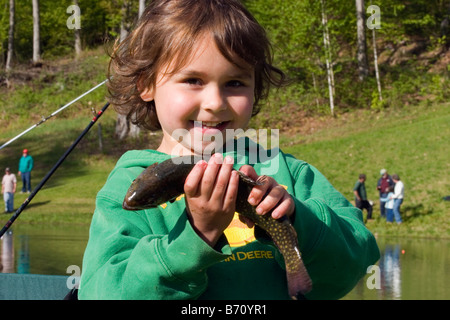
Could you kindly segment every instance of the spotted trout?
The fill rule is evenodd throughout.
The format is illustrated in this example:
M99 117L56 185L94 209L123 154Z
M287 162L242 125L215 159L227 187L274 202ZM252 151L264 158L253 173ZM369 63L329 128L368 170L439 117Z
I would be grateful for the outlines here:
M312 289L312 282L304 265L300 253L297 234L289 219L285 216L279 219L272 218L271 211L264 215L258 215L254 207L248 201L249 194L254 186L263 185L262 178L255 181L241 172L237 171L239 175L239 185L236 203L236 211L241 215L255 222L255 235L261 235L261 229L268 235L283 256L286 269L288 288L288 293L292 299L305 299L304 295ZM141 210L155 207L169 201L173 202L178 196L184 193L184 186L185 180L199 158L192 156L186 156L169 159L160 163L155 163L144 170L132 183L124 199L123 208L127 210Z

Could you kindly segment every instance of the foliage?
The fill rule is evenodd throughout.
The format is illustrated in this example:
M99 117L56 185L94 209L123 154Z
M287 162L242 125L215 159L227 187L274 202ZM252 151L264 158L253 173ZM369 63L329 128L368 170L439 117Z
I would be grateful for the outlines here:
M103 44L108 38L113 38L119 34L123 3L125 1L130 3L132 16L136 15L138 5L137 1L125 0L98 0L94 1L88 0L79 0L78 2L81 12L81 34L83 46L87 48ZM42 58L48 59L73 52L74 42L74 30L69 29L66 23L71 14L66 12L67 8L75 3L71 0L40 0L40 27ZM15 0L16 10L15 43L15 58L20 63L27 62L32 54L33 25L32 16L32 2ZM0 0L0 48L3 52L7 48L9 21L9 0Z
M316 166L349 201L353 201L352 188L359 173L365 172L367 176L366 188L370 199L375 202L374 215L375 221L367 224L372 231L382 235L450 238L447 220L449 202L441 200L448 195L449 185L448 163L446 149L450 135L449 127L450 103L434 103L417 105L407 109L372 111L361 111L332 119L326 118L327 127L306 136L281 135L280 145L283 150ZM121 153L113 150L118 146L113 138L114 128L114 114L109 110L83 140L34 199L16 223L89 224L95 204L95 197ZM10 166L17 173L18 158L24 146L28 147L35 158L34 185L39 182L89 122L90 116L85 112L76 117L60 117L29 133L23 139L0 152L0 167ZM398 173L405 184L405 201L402 207L404 224L400 226L387 224L379 216L377 201L376 183L381 168L387 168L391 174ZM102 124L104 152L98 150L97 124ZM5 140L11 130L3 130L0 125L0 140ZM16 206L23 202L27 195L16 195ZM5 215L1 220L4 224L9 216ZM121 146L126 149L137 146Z
M405 57L400 64L390 64L385 62L381 67L381 78L384 101L379 101L373 66L371 32L367 32L368 52L372 75L363 82L359 82L357 78L356 47L356 21L354 1L324 0L332 49L331 55L335 77L335 100L341 113L352 109L369 108L378 110L388 107L396 107L406 105L425 99L441 101L447 93L437 90L448 82L448 70L443 70L442 74L434 78L426 73L427 69L420 65L417 56L420 52L413 52L405 64ZM279 109L290 103L297 104L299 109L320 112L327 103L328 94L321 17L321 1L308 0L291 1L246 0L246 4L261 24L265 26L274 44L276 62L294 81L291 88L278 91L264 113L275 118L272 123L278 123ZM382 0L378 1L365 1L367 8L370 4L379 5L381 12L381 29L376 30L378 41L378 51L388 55L399 54L405 46L416 41L429 44L429 51L438 48L446 48L448 36L442 35L443 30L441 24L450 11L450 5L444 1L417 1L405 3L397 0ZM260 125L270 125L265 115L260 121ZM416 93L420 91L420 98Z
M366 8L371 4L379 6L381 11L381 29L376 29L380 65L380 74L384 101L377 101L374 71L371 30L367 30L368 58L371 70L368 78L364 82L358 81L356 55L356 13L354 1L333 0L242 0L265 28L272 41L275 55L275 64L284 70L292 81L292 86L276 91L263 109L263 113L270 117L261 117L261 126L268 126L281 121L280 109L293 104L301 111L323 113L328 103L328 90L323 39L322 2L328 20L331 48L331 60L335 76L335 103L338 114L355 109L380 109L407 105L424 99L442 101L448 98L448 88L449 68L428 74L429 67L438 60L438 53L448 50L450 37L449 28L444 22L449 20L450 5L448 1L436 0L421 0L405 2L398 0L365 0ZM84 50L103 45L119 35L121 24L130 25L137 17L138 1L124 0L78 0L81 11L81 34ZM74 31L67 28L66 22L70 15L66 10L68 6L73 4L73 0L40 0L42 56L46 62L61 57L74 55ZM31 1L16 1L15 60L16 68L28 63L32 55L32 14ZM0 50L5 52L7 44L8 22L8 0L0 0ZM429 54L429 58L423 58L422 53ZM67 81L77 81L69 76Z

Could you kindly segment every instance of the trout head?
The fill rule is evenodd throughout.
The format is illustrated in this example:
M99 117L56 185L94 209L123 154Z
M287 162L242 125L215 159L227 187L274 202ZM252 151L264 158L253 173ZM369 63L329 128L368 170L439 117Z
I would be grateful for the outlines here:
M127 210L143 210L157 207L157 206L169 201L172 201L181 194L179 184L171 183L167 181L167 175L162 172L158 166L157 168L158 163L154 163L154 164L145 169L132 183L125 196L122 207ZM181 184L181 192L182 190L183 184Z

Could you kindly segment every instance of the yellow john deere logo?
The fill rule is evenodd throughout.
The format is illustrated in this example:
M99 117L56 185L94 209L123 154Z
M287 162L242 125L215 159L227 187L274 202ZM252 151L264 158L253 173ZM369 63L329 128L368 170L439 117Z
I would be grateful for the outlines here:
M254 228L248 228L247 225L240 221L238 212L237 214L236 212L232 221L228 227L224 232L231 247L239 247L244 246L249 243L255 240L254 232Z

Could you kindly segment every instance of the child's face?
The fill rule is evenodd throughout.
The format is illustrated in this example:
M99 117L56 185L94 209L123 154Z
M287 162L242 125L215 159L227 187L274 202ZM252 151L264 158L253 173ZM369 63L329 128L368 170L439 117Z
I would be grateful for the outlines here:
M158 150L165 153L178 155L182 154L203 153L207 147L211 149L211 142L220 137L216 143L226 142L227 129L232 133L234 129L245 129L251 117L253 107L255 83L254 68L242 69L231 63L220 53L212 39L206 37L194 49L194 55L185 66L175 73L165 74L160 72L157 80L156 87L144 90L141 94L141 98L145 101L154 100L158 117L163 133L163 140Z

